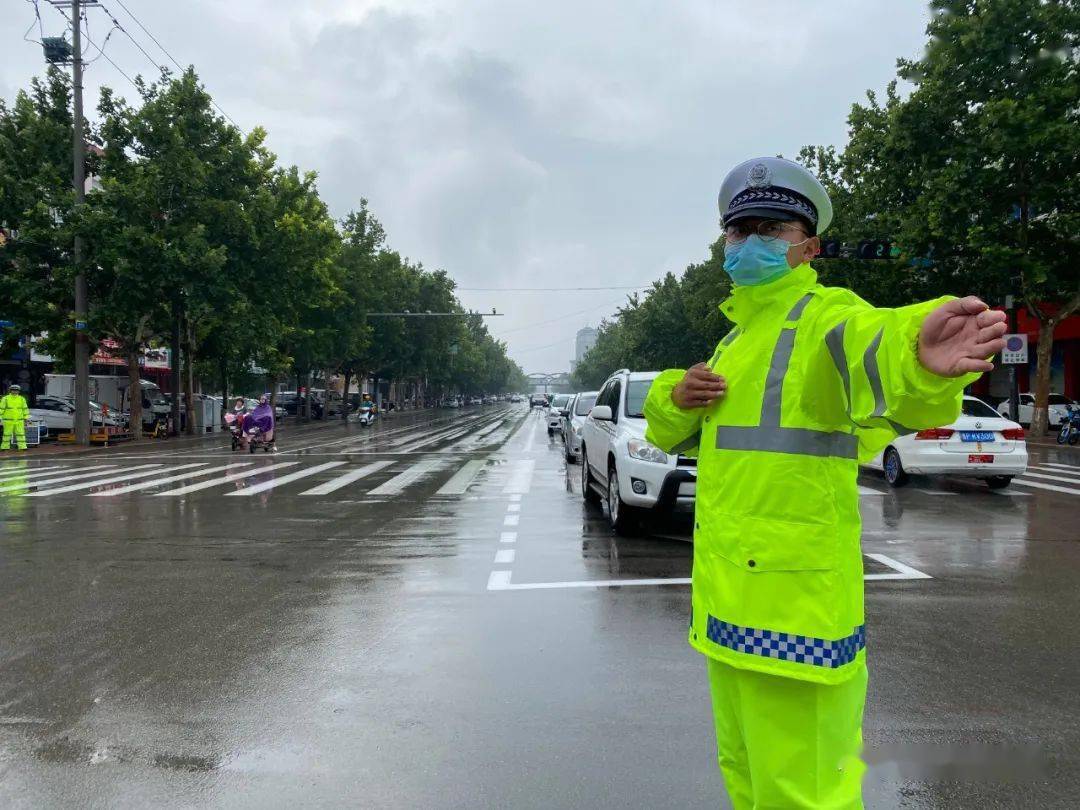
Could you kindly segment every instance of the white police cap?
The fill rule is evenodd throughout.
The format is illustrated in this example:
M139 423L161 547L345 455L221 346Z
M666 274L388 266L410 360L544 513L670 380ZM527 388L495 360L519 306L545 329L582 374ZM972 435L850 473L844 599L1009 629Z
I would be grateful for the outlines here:
M744 161L731 170L722 183L719 195L719 206L724 226L748 217L762 217L788 220L796 216L808 220L818 234L822 233L832 221L832 205L825 188L806 168L790 160L772 157L762 157Z

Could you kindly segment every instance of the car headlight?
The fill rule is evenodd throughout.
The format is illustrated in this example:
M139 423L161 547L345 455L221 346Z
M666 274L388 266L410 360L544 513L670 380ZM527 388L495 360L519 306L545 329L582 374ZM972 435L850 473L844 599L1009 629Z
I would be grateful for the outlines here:
M631 439L627 445L628 452L631 457L645 461L661 464L666 464L668 460L668 456L663 451L651 444L643 440Z

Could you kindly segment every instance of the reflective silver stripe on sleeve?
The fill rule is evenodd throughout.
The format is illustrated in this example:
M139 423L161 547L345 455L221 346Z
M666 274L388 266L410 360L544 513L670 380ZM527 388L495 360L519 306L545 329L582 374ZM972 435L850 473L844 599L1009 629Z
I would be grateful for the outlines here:
M850 377L843 343L846 320L828 331L825 338L827 348L841 378L849 416L851 411L851 396Z
M870 417L881 417L885 414L887 406L882 385L876 354L881 342L883 331L883 327L875 336L864 354L863 361L864 368L875 402L875 408Z
M720 345L725 347L731 343L737 336L739 332L738 327L735 327L727 333L721 341Z
M669 454L674 454L683 453L689 450L698 448L700 444L701 434L699 430L699 432L677 444L668 451Z
M716 448L730 450L763 451L822 457L834 457L848 459L856 459L858 455L858 439L856 435L842 432L826 432L803 428L718 426L716 430Z
M801 316L805 308L814 295L811 292L799 299L788 314L786 320L789 321L797 321Z

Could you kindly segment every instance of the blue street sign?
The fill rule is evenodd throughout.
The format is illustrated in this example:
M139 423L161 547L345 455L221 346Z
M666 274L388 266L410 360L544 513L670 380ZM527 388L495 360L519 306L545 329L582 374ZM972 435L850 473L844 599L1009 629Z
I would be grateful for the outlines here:
M76 331L85 331L87 328L87 322L83 321L76 320L75 323L75 327L74 327Z
M0 319L0 328L9 327L15 326L13 321Z

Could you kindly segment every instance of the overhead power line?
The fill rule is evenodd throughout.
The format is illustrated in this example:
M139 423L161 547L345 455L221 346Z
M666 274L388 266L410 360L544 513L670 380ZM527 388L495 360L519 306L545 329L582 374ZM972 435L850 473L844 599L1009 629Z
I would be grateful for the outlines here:
M161 43L153 34L127 6L122 0L117 0L118 4L139 27L182 73L185 69L180 63ZM134 39L128 31L119 25L111 11L102 6L103 10L112 18L112 22L132 40L136 45L157 67L162 68ZM238 130L243 134L243 130L236 122L211 96L210 100L214 107Z
M591 307L575 312L570 313L550 319L504 330L494 337L501 338L503 335L553 323L600 309L607 308L623 303L623 298L616 301Z
M99 50L99 56L94 59L103 58L108 62L131 84L138 89L136 82L109 56L104 52L103 48L91 39L89 35L85 35L89 43ZM71 26L73 24L70 17L60 6L52 5L52 7L66 19Z
M461 293L569 293L592 292L602 289L648 289L652 284L642 284L632 287L457 287Z

